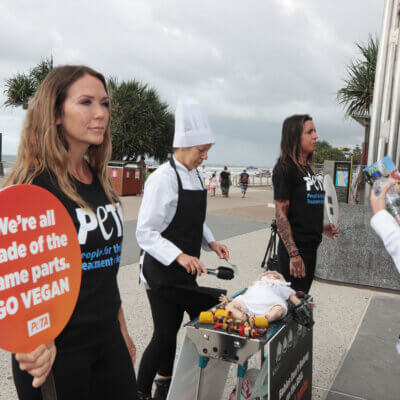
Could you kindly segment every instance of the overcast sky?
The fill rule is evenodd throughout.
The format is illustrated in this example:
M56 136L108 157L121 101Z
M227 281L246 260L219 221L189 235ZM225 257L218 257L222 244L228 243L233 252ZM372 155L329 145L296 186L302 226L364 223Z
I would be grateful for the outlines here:
M343 108L337 105L336 94L345 76L345 65L359 55L353 43L367 41L369 33L380 35L384 2L380 0L145 0L96 0L92 1L72 0L0 0L0 132L3 132L3 154L15 154L25 112L19 109L4 108L4 80L18 72L26 72L45 57L53 55L55 64L85 64L98 70L107 76L117 76L120 80L137 79L157 89L161 99L168 103L172 112L180 95L191 95L199 100L208 113L217 143L210 153L208 163L272 166L278 155L282 120L293 113L308 113L312 115L320 138L336 146L361 144L364 130L356 123L344 118Z

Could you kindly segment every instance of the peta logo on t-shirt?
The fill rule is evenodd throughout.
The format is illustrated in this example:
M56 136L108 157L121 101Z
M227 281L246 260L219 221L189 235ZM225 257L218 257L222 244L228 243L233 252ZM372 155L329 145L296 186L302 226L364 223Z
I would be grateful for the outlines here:
M307 204L314 205L324 205L324 200L325 194L323 184L323 179L321 175L316 176L308 173L308 176L302 178L306 181L306 198Z
M81 245L86 244L88 233L99 228L103 237L106 241L110 239L114 231L114 226L108 232L105 227L105 223L110 217L114 220L117 231L117 237L122 237L122 216L119 203L117 203L117 207L111 204L97 207L96 212L87 210L77 207L76 212L79 223L78 240Z
M308 172L308 176L302 178L305 180L306 184L306 189L308 192L313 190L318 191L322 191L324 190L323 183L323 179L321 175L316 176L314 175L310 175Z

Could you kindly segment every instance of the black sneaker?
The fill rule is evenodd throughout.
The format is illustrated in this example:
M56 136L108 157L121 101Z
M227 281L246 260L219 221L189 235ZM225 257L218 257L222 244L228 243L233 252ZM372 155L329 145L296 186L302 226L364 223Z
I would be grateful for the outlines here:
M166 400L171 382L171 378L167 379L155 379L156 389L154 395L153 400Z
M138 400L153 400L150 394L144 394L140 392L138 392Z

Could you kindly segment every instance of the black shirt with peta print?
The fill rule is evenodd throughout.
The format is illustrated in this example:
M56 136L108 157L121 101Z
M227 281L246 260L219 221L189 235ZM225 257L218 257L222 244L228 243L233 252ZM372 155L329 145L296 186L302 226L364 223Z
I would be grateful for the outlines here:
M303 166L301 171L297 166L293 164L286 170L279 160L274 168L272 177L274 190L274 200L289 200L288 219L290 223L295 243L307 246L318 246L322 239L324 210L324 202L325 192L323 186L322 176L316 176L313 171L309 166Z
M82 279L80 291L77 303L70 320L65 328L56 339L57 351L64 351L77 350L106 341L119 325L118 320L118 313L121 303L117 280L117 273L119 268L123 231L123 222L120 208L117 202L116 207L109 201L97 176L93 172L93 183L85 184L71 178L79 195L91 206L92 211L81 208L74 202L62 193L53 175L45 171L34 179L33 184L41 187L49 191L59 199L70 215L76 228L81 249L82 259Z

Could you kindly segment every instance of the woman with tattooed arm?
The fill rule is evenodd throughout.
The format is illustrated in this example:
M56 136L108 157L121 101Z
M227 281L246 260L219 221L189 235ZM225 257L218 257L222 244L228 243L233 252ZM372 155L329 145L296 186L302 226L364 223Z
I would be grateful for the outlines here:
M331 224L323 224L324 202L325 194L321 176L315 175L313 167L313 156L318 138L312 118L308 115L294 115L285 119L282 129L281 153L273 171L273 183L277 225L280 238L278 249L278 271L290 282L293 289L307 293L311 286L315 270L317 249L322 239L322 232L334 241L338 234L337 228Z

